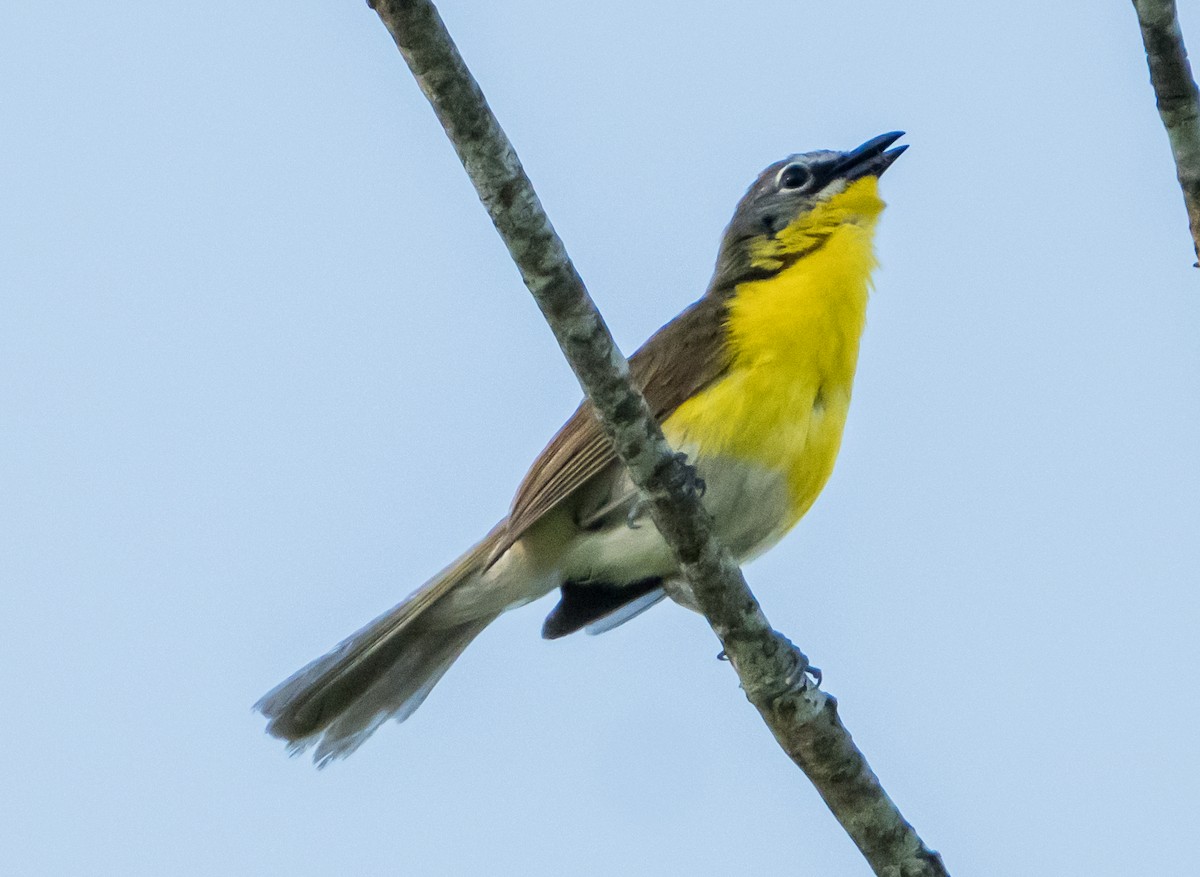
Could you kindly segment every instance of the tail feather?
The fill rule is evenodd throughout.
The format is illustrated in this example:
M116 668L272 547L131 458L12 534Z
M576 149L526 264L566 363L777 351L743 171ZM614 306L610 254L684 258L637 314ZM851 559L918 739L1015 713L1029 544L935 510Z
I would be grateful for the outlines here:
M382 723L392 717L401 722L411 715L462 651L498 614L493 610L472 619L439 622L436 606L454 588L479 573L500 528L399 605L374 620L326 654L304 667L261 698L253 707L268 719L267 732L288 741L294 755L316 742L314 760L320 766L351 753Z
M410 636L408 646L398 661L377 679L324 730L313 754L314 763L322 767L333 759L348 756L388 719L403 722L417 709L451 665L476 636L494 619L495 615L450 629L425 631L414 637Z

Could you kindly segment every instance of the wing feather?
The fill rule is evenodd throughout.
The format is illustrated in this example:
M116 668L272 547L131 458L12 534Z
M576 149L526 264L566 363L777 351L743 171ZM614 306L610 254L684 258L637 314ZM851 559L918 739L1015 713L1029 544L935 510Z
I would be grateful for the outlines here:
M691 396L720 377L728 369L730 356L724 341L725 303L722 297L706 295L653 335L630 359L631 378L642 391L660 423ZM538 456L517 491L504 532L490 557L492 562L516 542L526 530L588 481L616 463L615 455L594 414L593 406L585 400Z

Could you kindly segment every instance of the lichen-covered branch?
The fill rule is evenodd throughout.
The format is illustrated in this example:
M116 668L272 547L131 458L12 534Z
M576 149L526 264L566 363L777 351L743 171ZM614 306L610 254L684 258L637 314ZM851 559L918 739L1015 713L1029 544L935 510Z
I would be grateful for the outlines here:
M1158 109L1169 138L1188 215L1190 228L1197 257L1200 261L1200 95L1189 64L1174 0L1132 0L1138 17Z
M434 6L426 0L374 0L371 4L379 14L439 118L492 219L584 389L594 405L617 452L650 503L655 522L671 546L700 606L739 676L748 699L756 706L788 755L804 770L878 875L945 875L938 855L928 850L891 802L838 718L834 699L809 682L807 659L792 643L772 629L730 555L713 540L711 520L701 505L694 472L670 449L640 393L629 383L627 366L550 223L514 151L449 36Z

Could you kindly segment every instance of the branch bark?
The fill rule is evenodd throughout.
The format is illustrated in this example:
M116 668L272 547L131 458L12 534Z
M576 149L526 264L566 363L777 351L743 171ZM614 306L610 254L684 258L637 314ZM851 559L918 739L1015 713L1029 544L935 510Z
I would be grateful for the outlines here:
M696 599L737 673L745 692L787 754L805 772L877 874L891 877L947 874L938 854L928 849L888 797L838 717L835 699L810 683L808 660L788 639L772 629L732 557L713 538L711 520L703 508L694 471L668 445L640 393L629 383L627 366L544 211L512 147L459 54L432 3L422 0L367 0L383 21L441 122L496 227L583 388L595 406L613 446L650 505L654 521L673 551Z
M1189 64L1174 0L1132 0L1138 17L1158 110L1168 135L1176 165L1178 179L1182 189L1197 257L1200 261L1200 95Z

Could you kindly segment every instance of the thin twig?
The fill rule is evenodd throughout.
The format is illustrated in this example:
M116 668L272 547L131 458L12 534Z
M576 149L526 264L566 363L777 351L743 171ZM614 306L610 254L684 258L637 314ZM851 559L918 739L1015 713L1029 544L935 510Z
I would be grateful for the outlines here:
M676 556L699 604L741 679L742 686L788 755L804 770L878 875L944 875L940 857L928 849L894 806L838 718L834 699L809 682L807 659L792 643L772 629L732 558L712 537L712 522L700 502L694 471L669 447L640 393L628 381L628 368L545 213L513 149L450 38L434 6L426 0L376 0L374 6L438 116L491 217L632 478L649 501L654 520Z
M1169 138L1186 207L1196 255L1200 260L1200 95L1189 64L1174 0L1132 0L1138 17L1158 109Z

